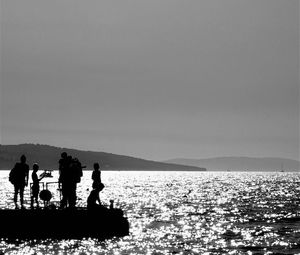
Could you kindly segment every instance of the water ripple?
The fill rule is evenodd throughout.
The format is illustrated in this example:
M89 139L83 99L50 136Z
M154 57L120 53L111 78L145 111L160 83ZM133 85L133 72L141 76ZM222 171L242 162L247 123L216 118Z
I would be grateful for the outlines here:
M201 172L107 172L102 173L105 188L100 196L103 203L108 204L110 199L114 199L117 206L123 209L130 222L130 235L123 238L117 238L101 242L93 239L71 240L45 240L41 241L33 240L29 242L20 241L11 243L7 240L0 241L0 253L11 254L176 254L300 254L300 248L299 184L300 178L299 173L283 173ZM7 178L7 172L2 172L0 176L0 208L13 208L12 197L12 187ZM88 193L91 189L91 172L85 172L83 180L78 187L79 205L85 206Z

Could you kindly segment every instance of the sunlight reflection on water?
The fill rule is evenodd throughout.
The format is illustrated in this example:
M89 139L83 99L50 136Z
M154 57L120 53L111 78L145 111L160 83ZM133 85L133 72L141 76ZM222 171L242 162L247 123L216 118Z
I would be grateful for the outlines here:
M93 239L71 240L65 240L21 241L12 243L2 239L0 245L0 250L6 254L133 254L270 254L274 253L289 254L300 254L300 218L296 217L299 210L299 187L300 175L296 173L278 173L210 172L155 172L141 171L120 172L102 171L102 177L105 187L100 196L103 203L108 205L110 199L115 199L115 206L123 209L130 223L130 235L123 238L117 238L101 242ZM13 208L12 194L13 188L8 181L8 172L4 171L0 173L0 208ZM78 186L78 205L85 206L87 197L91 188L91 172L85 172L82 181ZM55 177L45 181L57 181Z

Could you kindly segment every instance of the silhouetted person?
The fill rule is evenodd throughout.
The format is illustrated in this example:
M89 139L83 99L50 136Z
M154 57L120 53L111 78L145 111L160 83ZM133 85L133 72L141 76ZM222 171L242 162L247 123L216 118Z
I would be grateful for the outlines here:
M31 188L31 207L32 209L35 201L38 208L39 206L38 198L39 192L39 184L40 180L41 180L46 176L42 175L38 179L37 172L39 169L39 167L37 163L36 162L33 166L33 170L32 177L33 184Z
M101 183L101 171L99 170L100 168L99 163L94 163L94 169L92 173L92 179L93 181L92 188L94 188Z
M104 187L105 186L101 183L97 184L96 184L94 189L91 191L89 197L88 195L87 204L87 208L90 210L98 209L102 207L99 194L100 192Z
M68 165L67 160L68 155L66 154L68 153L64 152L62 154L61 152L61 157L59 161L59 181L60 183L62 179L63 179L66 172L66 169Z
M26 163L26 159L25 155L21 155L20 162L16 163L14 167L11 171L9 177L10 182L14 185L14 201L16 209L18 208L17 199L18 193L20 193L20 200L21 208L24 208L24 189L28 184L29 167Z
M66 152L62 152L64 153L61 153L61 158L59 161L59 181L61 189L62 197L60 206L62 208L66 207L69 199L68 188L68 177L69 167L70 161Z

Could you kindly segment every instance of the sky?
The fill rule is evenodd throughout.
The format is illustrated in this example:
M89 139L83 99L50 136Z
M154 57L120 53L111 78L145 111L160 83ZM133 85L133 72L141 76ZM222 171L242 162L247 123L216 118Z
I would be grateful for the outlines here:
M0 144L37 143L86 150L102 151L156 160L165 160L175 158L205 158L223 156L280 157L299 160L299 0L187 0L115 0L53 0L49 1L33 0L1 0L0 67Z

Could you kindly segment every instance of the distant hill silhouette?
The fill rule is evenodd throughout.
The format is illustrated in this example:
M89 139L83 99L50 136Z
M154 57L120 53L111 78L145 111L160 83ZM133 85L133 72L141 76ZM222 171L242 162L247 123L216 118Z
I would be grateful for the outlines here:
M185 166L168 163L165 163L147 160L126 156L102 152L84 151L72 149L55 147L54 146L34 144L22 144L18 145L0 145L0 170L9 170L14 166L15 162L19 161L21 155L25 153L28 163L31 168L33 163L37 162L41 169L49 169L54 170L58 168L58 161L60 158L60 154L64 151L74 157L77 157L87 168L85 169L92 169L95 162L99 162L101 166L101 169L112 170L162 170L166 171L170 170L193 171L205 171L205 169L191 166Z
M287 171L300 171L300 162L296 160L289 159L283 158L261 158L239 157L217 157L219 158L199 159L173 159L164 162L170 163L186 165L195 166L200 166L204 167L209 171L214 170L225 171L229 170L230 171L282 171L280 170Z

